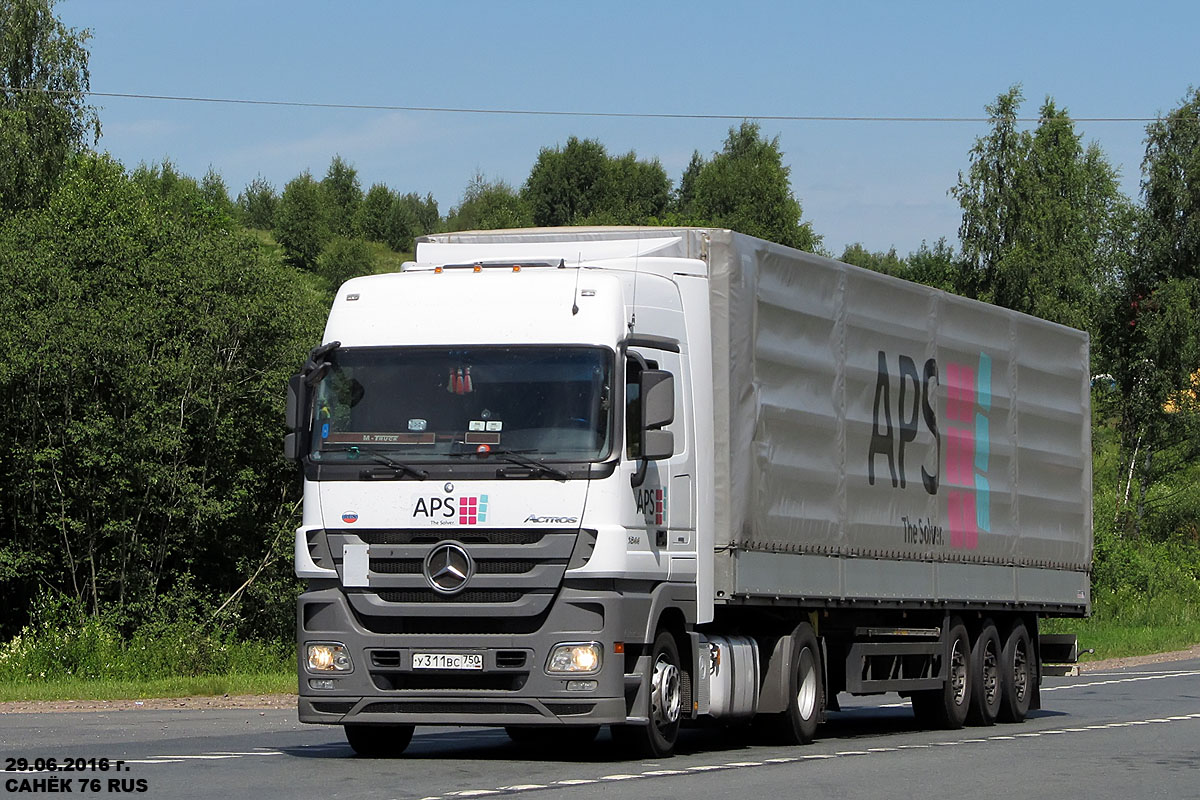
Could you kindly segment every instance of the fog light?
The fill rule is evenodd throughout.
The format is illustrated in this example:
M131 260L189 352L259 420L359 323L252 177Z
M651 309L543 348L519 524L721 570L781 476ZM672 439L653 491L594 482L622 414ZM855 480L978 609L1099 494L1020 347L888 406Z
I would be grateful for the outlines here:
M586 643L567 643L556 645L549 656L546 667L548 673L573 673L591 674L599 671L602 664L602 646L594 641Z
M332 679L309 679L308 684L311 689L320 690L333 690L335 687L336 681Z
M328 642L326 643L310 643L307 647L307 666L310 671L317 672L347 672L352 671L352 663L344 644Z
M566 682L566 691L582 691L586 692L595 691L598 685L597 680L570 680Z

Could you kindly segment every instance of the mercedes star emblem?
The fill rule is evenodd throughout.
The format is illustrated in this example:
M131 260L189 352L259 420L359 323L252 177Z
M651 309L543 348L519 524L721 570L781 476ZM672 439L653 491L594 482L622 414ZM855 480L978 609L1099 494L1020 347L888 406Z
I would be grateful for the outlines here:
M474 562L463 546L457 543L447 542L437 546L425 557L423 570L427 581L436 592L447 595L454 594L462 590L474 573Z

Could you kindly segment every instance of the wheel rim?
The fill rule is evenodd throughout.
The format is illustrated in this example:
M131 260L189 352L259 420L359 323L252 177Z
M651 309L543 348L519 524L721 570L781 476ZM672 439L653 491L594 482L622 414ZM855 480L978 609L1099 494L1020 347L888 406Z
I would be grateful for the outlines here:
M986 644L983 656L982 673L981 677L984 693L985 701L988 706L993 706L997 703L999 696L999 660L996 650L996 642L990 638Z
M651 713L653 722L658 729L667 728L677 723L680 717L681 703L680 676L678 667L670 662L665 654L659 654L654 667L651 691Z
M967 659L965 655L962 640L955 639L952 649L950 663L950 684L952 688L955 705L960 705L965 701L967 686Z
M1024 701L1028 687L1027 655L1024 641L1019 641L1013 649L1013 684L1015 697L1019 703Z
M799 662L799 674L801 678L796 697L798 711L802 719L810 719L815 712L817 700L817 676L814 658L810 649L806 648L801 651Z

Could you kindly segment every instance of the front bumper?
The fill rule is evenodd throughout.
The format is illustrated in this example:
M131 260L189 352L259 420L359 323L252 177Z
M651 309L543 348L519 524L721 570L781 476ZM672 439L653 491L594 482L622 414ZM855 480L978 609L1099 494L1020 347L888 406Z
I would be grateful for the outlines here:
M562 587L536 630L529 632L504 632L506 619L499 615L493 620L496 633L486 632L487 620L470 633L382 633L366 629L341 589L335 587L306 591L298 602L299 721L332 724L527 725L591 725L627 722L638 685L626 679L625 655L613 651L615 642L625 643L627 620L646 620L651 598L636 592L596 591ZM603 663L598 673L587 675L549 675L545 669L547 656L556 644L596 641L603 645ZM354 670L347 673L317 673L308 671L303 657L308 641L344 643L351 656ZM481 654L482 670L413 670L413 653ZM312 681L332 681L327 689Z

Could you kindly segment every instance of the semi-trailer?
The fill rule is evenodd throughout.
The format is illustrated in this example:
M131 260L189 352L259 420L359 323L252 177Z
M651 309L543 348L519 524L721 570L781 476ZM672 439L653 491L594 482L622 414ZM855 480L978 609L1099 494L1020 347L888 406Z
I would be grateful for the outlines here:
M338 289L321 344L289 384L287 455L303 467L303 518L295 539L296 574L307 582L297 610L300 720L341 726L361 755L403 752L417 725L504 726L515 740L583 744L606 724L617 740L642 755L669 756L683 723L758 723L782 743L808 743L839 696L899 692L932 727L1021 721L1038 704L1043 652L1040 619L1089 614L1092 537L1088 338L1081 331L726 230L705 228L554 228L423 236L400 273L353 278Z

